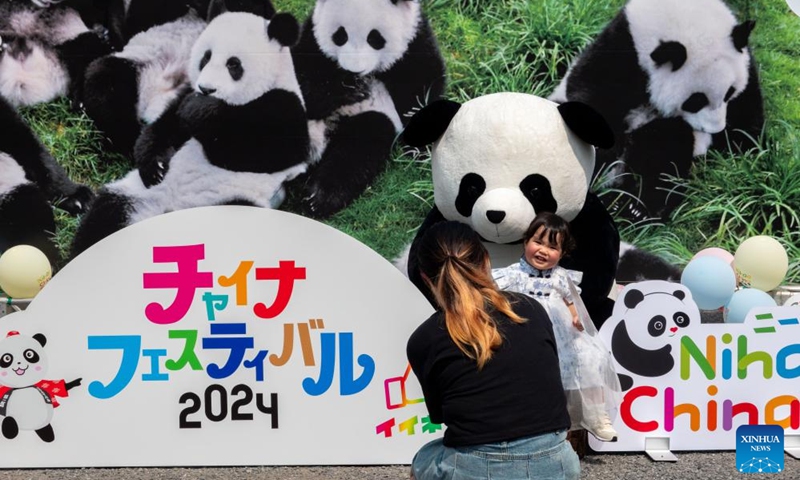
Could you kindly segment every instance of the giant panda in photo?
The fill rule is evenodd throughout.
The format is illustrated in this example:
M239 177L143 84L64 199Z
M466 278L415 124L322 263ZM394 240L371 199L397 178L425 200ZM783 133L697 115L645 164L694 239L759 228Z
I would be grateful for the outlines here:
M146 147L139 166L121 179L105 186L80 224L72 246L72 256L77 255L106 236L124 227L153 216L186 208L225 204L240 204L271 208L277 207L283 199L283 182L306 170L309 152L308 123L289 48L297 41L300 26L290 14L277 14L270 20L254 14L241 12L224 12L215 17L194 44L190 58L189 75L193 91L163 114L144 137L153 141ZM171 157L163 155L177 139L185 141Z
M14 108L0 96L0 253L13 246L23 244L31 245L43 251L54 268L61 258L53 239L56 227L51 204L74 215L83 212L93 197L93 193L88 187L77 184L68 178L67 174L46 149Z
M591 179L595 158L595 147L608 148L615 143L611 131L600 115L584 104L571 102L560 105L537 96L520 93L496 93L475 98L463 104L442 100L428 105L413 116L403 135L409 145L420 148L432 143L431 162L435 205L417 232L408 255L408 274L413 283L424 293L428 292L417 269L416 254L420 238L433 225L444 220L453 220L468 224L481 236L489 252L493 268L505 267L519 261L523 251L522 239L525 231L538 212L554 212L568 221L578 247L560 263L566 268L583 272L581 297L598 328L611 313L613 302L608 296L614 283L620 245L616 225L607 210L590 190Z
M51 101L62 96L69 96L75 106L80 102L84 71L91 61L112 51L101 29L93 29L85 23L78 11L66 5L54 5L43 8L28 0L0 0L0 96L5 97L13 106L28 106Z
M143 127L154 122L167 108L190 90L187 70L192 46L206 26L208 16L215 13L209 10L218 3L207 0L171 1L167 10L158 6L165 2L150 0L124 0L109 2L109 18L113 29L124 31L125 38L121 50L93 61L86 70L83 108L109 140L116 151L130 156ZM227 0L231 11L246 11L270 18L276 11L269 0Z
M616 148L598 157L595 173L611 168L611 184L639 198L640 202L618 202L615 206L624 205L621 215L634 221L653 217L666 219L681 200L681 193L663 175L687 179L695 156L706 154L708 148L739 151L755 146L749 137L758 138L764 123L763 104L756 66L748 47L749 36L754 26L754 21L738 22L731 10L720 0L630 0L621 11L580 55L550 98L556 102L580 101L593 107L607 119L618 140Z
M405 124L413 110L440 98L444 90L445 68L435 37L418 0L317 0L314 10L304 25L300 40L293 50L294 61L309 115L314 164L307 175L297 180L299 194L302 198L300 209L308 216L325 218L346 207L369 187L386 167L395 138Z

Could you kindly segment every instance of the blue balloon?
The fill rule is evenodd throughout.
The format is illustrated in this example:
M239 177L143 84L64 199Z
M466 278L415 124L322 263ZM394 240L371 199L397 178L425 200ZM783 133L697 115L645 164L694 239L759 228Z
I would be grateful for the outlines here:
M736 278L733 268L720 258L709 256L703 256L691 260L684 269L681 276L681 283L689 289L696 304L702 310L715 310L726 305L734 293L736 286Z
M726 306L724 312L724 321L727 323L743 323L747 315L752 308L759 307L773 307L777 305L775 300L768 294L760 290L751 288L746 288L735 292Z

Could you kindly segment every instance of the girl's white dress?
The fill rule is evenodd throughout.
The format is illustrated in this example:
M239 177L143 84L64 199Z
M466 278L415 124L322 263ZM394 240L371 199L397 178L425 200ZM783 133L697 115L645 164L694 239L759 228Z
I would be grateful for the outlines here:
M582 280L582 273L557 266L547 270L537 270L522 257L518 263L507 267L493 270L494 280L500 289L522 293L534 298L545 308L551 320L558 351L562 382L566 393L573 428L579 428L581 420L595 417L603 410L610 414L616 410L616 395L620 390L610 353L600 338L579 297L580 290L576 285ZM585 331L579 331L573 324L572 315L565 301L576 304Z

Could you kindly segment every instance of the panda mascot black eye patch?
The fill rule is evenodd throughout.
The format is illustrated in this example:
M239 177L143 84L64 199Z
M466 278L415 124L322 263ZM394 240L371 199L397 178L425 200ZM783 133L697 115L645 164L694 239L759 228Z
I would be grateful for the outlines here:
M484 192L486 187L486 183L481 176L475 173L467 173L462 179L459 188L459 192L456 201L456 207L459 213L466 217L471 215L473 206L477 200Z
M629 0L618 14L573 62L564 78L549 98L559 103L582 101L597 110L609 124L616 139L615 148L599 152L593 175L605 174L606 185L628 193L627 201L605 196L615 215L631 221L666 220L680 203L683 191L667 178L671 176L688 179L695 156L704 155L709 149L739 152L754 147L752 139L760 136L764 123L763 101L759 85L758 70L747 44L755 22L738 20L723 0L696 0L688 3L684 0Z
M527 176L520 184L520 189L525 196L531 203L536 212L555 212L559 209L556 201L553 197L549 182L546 177L539 174L533 174Z

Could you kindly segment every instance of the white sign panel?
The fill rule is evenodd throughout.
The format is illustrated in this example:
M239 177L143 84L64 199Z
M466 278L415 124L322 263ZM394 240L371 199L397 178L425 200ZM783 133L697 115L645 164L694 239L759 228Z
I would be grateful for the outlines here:
M273 210L234 206L191 209L156 217L121 231L92 247L57 274L25 311L0 318L0 467L159 466L204 465L407 464L421 445L441 435L443 427L429 422L418 384L406 361L405 348L409 335L433 310L424 298L398 270L372 250L343 233L307 218Z
M782 426L787 434L800 434L800 307L794 306L753 309L743 324L701 324L699 311L688 290L682 285L659 281L649 281L626 286L618 296L612 316L601 328L600 335L612 351L624 394L614 424L620 439L613 443L600 442L590 436L590 446L597 451L644 451L646 437L668 437L670 450L734 450L736 446L735 432L739 425L769 424Z

